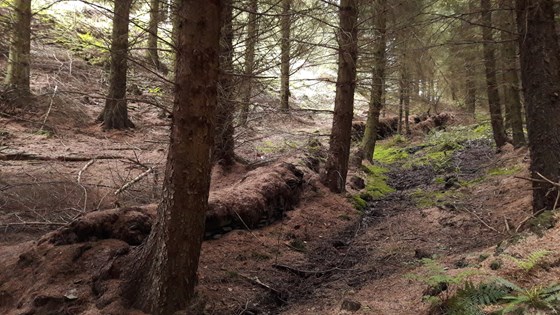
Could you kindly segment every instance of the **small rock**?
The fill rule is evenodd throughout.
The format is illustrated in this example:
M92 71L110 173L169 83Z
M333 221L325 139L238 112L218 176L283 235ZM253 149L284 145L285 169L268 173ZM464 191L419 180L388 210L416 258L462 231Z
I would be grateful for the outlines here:
M215 240L220 239L222 236L222 234L216 234L211 237Z
M361 307L361 303L352 300L346 299L345 299L342 304L341 307L342 310L351 311L349 312L354 312L358 311Z
M356 176L352 176L349 181L349 186L353 189L357 190L361 190L365 188L365 182L363 178Z
M431 258L432 256L432 254L425 250L421 249L415 249L415 258L420 259L427 258Z
M74 300L78 299L77 292L77 290L75 289L70 289L64 296L65 298L69 300Z

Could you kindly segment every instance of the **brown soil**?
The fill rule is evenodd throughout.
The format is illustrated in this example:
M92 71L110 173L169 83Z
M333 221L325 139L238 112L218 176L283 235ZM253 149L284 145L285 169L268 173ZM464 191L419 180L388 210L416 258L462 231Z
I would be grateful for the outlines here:
M421 301L425 285L405 277L407 273L422 272L418 259L435 255L439 261L456 270L456 261L473 261L482 253L493 253L495 245L509 238L520 223L530 215L530 192L526 181L510 175L486 176L488 169L506 166L522 166L518 175L527 176L526 151L509 149L499 155L485 142L469 143L453 157L450 168L437 171L428 166L405 170L396 166L389 175L389 183L398 190L382 199L370 202L364 214L356 211L345 196L333 195L319 183L317 173L307 167L303 158L310 133L323 140L330 121L326 115L258 113L250 128L239 131L237 152L251 162L248 166L236 165L230 172L215 168L212 177L213 198L231 217L238 215L235 207L246 204L264 211L268 216L264 223L260 214L245 226L220 225L221 231L203 244L199 273L199 292L205 314L346 314L341 305L360 305L355 314L425 314L430 306ZM53 97L54 72L68 82L68 86L87 94L102 94L102 87L95 82L102 76L74 59L72 73L66 68L70 62L66 53L52 48L62 65L54 70L48 54L36 55L33 66L36 98L28 103L30 111L0 115L0 304L1 314L142 314L126 308L119 296L120 261L148 234L161 190L169 122L168 118L161 118L159 109L142 102L131 102L131 117L138 128L128 131L104 132L93 121L103 104L98 100L63 92ZM417 189L436 192L457 191L456 196L437 206L420 208L412 193ZM545 240L530 239L506 250L523 254L538 246L558 245L555 234L548 233ZM485 177L471 186L449 187L435 182L434 177L456 177L465 182ZM154 87L155 80L146 73L135 81ZM151 168L145 177L120 193L115 192ZM295 164L298 170L277 170L283 163ZM551 256L552 275L558 272L557 256ZM302 188L295 194L289 183ZM273 212L281 205L288 212ZM42 126L49 106L52 110Z

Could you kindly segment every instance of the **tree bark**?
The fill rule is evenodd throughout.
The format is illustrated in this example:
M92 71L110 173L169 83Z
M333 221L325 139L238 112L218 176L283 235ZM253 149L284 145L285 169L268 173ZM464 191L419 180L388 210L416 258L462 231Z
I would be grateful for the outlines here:
M338 36L339 45L338 58L338 72L332 130L329 145L329 152L326 164L326 173L323 178L323 182L332 192L339 193L345 191L346 178L348 169L349 154L351 141L351 133L354 103L354 95L356 84L356 66L358 51L358 41L357 37L358 33L357 22L358 17L357 4L357 0L341 0L339 7L340 29Z
M150 0L150 15L149 19L148 28L147 58L156 69L160 70L160 61L158 51L158 27L161 16L160 11L160 0Z
M235 157L234 150L234 118L235 106L233 100L233 91L234 87L233 76L234 69L233 64L233 55L234 51L233 42L234 35L233 28L233 13L232 0L223 0L221 19L220 62L220 76L218 92L218 104L216 116L216 132L213 161L225 167L233 166Z
M497 81L495 50L492 32L492 17L490 0L481 0L482 30L484 57L484 61L486 73L486 77L488 100L494 139L497 147L499 148L506 144L507 138L505 133Z
M282 3L281 30L282 41L281 42L281 95L281 106L280 106L283 111L289 111L290 83L290 49L291 13L291 4L292 0L283 0Z
M383 105L384 85L385 77L386 57L385 53L386 47L386 0L379 0L376 6L375 16L373 21L376 41L374 48L374 57L372 75L372 81L368 114L365 128L364 137L361 143L363 158L371 162L373 161L373 156L377 138L377 131L379 123L379 116Z
M500 34L501 44L502 61L504 65L503 73L504 85L504 99L507 117L512 131L513 143L514 147L520 147L526 144L525 136L523 128L522 105L520 95L520 84L518 74L518 63L516 42L517 38L516 34L514 11L511 11L513 1L509 0L500 0L500 8L504 14L504 21Z
M14 0L13 5L12 19L13 21L13 30L10 37L9 55L5 80L5 84L15 90L22 95L30 94L30 60L31 38L31 0Z
M517 25L519 32L519 36L521 71L525 102L529 145L531 160L530 170L534 179L541 179L537 174L541 174L553 182L558 182L560 178L560 120L556 118L560 116L560 48L558 42L558 36L555 29L555 22L552 0L516 0L517 16ZM535 212L545 209L554 209L557 192L549 193L555 189L551 184L545 182L533 181L533 208Z
M258 5L258 0L250 0L248 9L249 19L247 28L246 47L244 57L245 57L244 64L244 76L242 89L241 102L240 124L244 126L248 123L247 122L252 94L252 86L253 82L252 77L254 74L255 52L255 48L258 37L257 19Z
M126 96L127 76L128 35L129 31L129 18L132 0L125 0L121 1L115 1L111 47L111 59L109 85L108 95L106 101L104 109L97 119L103 123L104 129L120 129L133 128L134 124L130 120L128 116Z
M167 315L186 308L193 297L201 245L204 233L205 212L207 211L211 168L211 155L214 139L214 119L217 97L217 84L219 77L220 0L209 1L184 0L179 3L178 44L175 96L170 144L165 175L163 199L158 209L157 220L147 241L140 247L130 266L129 280L124 289L125 296L137 307L154 315Z

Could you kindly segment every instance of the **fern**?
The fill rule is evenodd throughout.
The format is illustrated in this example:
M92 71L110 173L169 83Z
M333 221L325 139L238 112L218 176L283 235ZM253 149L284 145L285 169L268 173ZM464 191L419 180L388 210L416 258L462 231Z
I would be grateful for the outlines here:
M515 263L516 265L527 273L531 271L534 268L541 263L544 258L551 253L551 251L545 250L539 250L529 254L527 258L523 259L519 259L512 256L505 256L509 259Z
M445 302L444 308L447 315L481 315L485 314L481 308L481 306L496 304L507 295L510 290L506 287L496 282L487 283L483 283L476 285L469 281L467 281L462 288L459 289L454 296Z
M560 284L555 283L546 287L537 286L527 289L523 289L518 287L515 290L514 295L508 295L501 298L502 301L507 303L505 307L497 313L500 314L508 314L514 312L521 312L523 313L530 308L548 310L557 313L557 305L560 300Z

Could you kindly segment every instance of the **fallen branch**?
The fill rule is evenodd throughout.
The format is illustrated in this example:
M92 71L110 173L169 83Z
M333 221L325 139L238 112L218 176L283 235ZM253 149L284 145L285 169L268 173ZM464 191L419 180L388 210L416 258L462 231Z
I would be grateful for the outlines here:
M48 226L65 226L69 223L65 222L41 222L39 221L35 222L25 222L9 223L0 225L0 228L8 229L11 226L30 226L35 225L35 226L39 225Z
M39 131L42 131L44 127L51 112L54 101L54 98L58 89L58 88L57 84L54 89L53 93L51 97L49 107L45 115L44 119L40 128L39 127Z
M282 293L276 289L267 284L263 283L258 277L252 277L244 275L240 273L236 274L254 284L264 288L274 293L275 297L279 299L281 301L285 303L287 302L282 298Z
M546 210L544 209L542 209L525 218L525 219L521 221L515 230L515 231L517 234L520 229L526 222L542 213Z
M484 226L499 234L504 234L495 228L491 226L487 223L478 215L474 212L464 208L463 208L459 210L462 210L470 214L480 221Z
M121 156L104 155L91 157L79 156L60 156L54 157L37 155L32 153L18 152L19 153L0 154L0 160L7 161L52 161L75 162L84 162L97 159L97 160L118 159L125 159L125 157Z
M91 159L78 173L77 181L81 186L81 179L83 172L85 172L89 166L91 166L95 161L95 159Z
M324 275L333 271L337 269L336 268L323 271L322 271L300 270L286 265L277 264L273 264L272 267L279 270L289 272L303 278L307 278L313 275L318 276L324 276Z
M150 168L129 182L124 185L120 188L114 192L114 195L117 195L121 193L145 177L152 172L153 172L153 168Z

